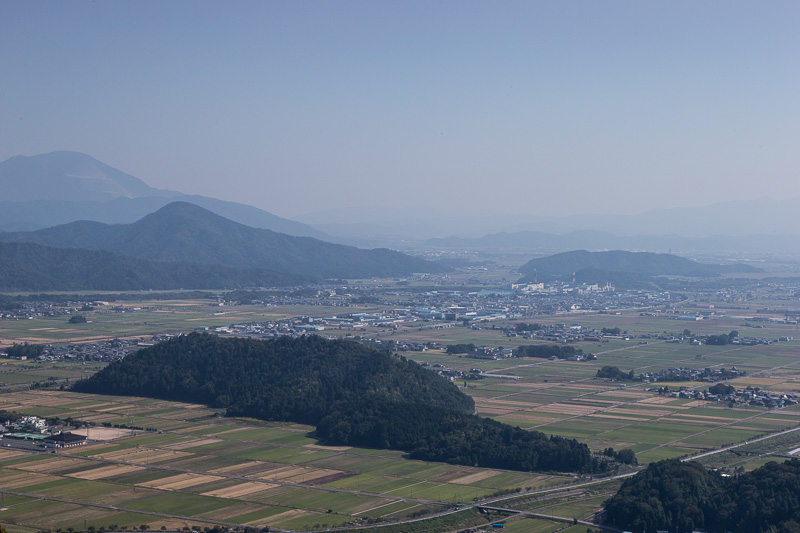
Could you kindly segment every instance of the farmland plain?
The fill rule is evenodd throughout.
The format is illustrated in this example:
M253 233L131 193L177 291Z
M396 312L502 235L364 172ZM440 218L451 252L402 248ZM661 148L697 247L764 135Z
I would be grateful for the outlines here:
M524 473L412 461L393 451L321 446L313 437L311 427L275 422L225 418L220 412L201 406L134 397L99 396L27 387L29 383L81 378L102 368L102 363L37 362L2 360L0 409L87 422L91 444L53 454L0 449L0 482L6 509L0 512L0 521L10 532L121 526L178 529L219 524L299 530L384 524L463 509L440 517L383 528L379 531L448 531L487 523L471 504L505 498L508 508L564 518L591 519L619 481L589 485L586 477L545 473ZM754 468L769 460L781 460L800 445L800 406L769 409L675 397L649 390L654 384L610 381L594 377L605 364L638 374L673 367L721 369L735 367L747 374L727 382L737 388L756 387L772 392L796 394L800 389L800 342L775 340L796 335L797 326L773 320L753 328L743 312L686 323L669 316L644 316L636 309L615 314L581 313L534 317L540 324L567 323L587 328L620 327L633 339L577 343L577 347L597 355L597 360L573 362L525 358L480 361L436 350L402 353L411 359L456 370L480 368L485 378L456 383L475 400L478 413L519 427L580 439L594 450L633 448L641 464L666 458L688 457L723 448L723 452L701 458L709 467ZM203 301L137 302L144 310L121 313L90 313L91 323L71 326L58 317L3 323L3 339L54 342L99 337L132 336L302 315L334 315L337 309L314 306L235 306L223 314ZM359 334L380 339L512 347L538 342L518 337L508 338L500 327L513 321L486 327L366 329ZM719 334L731 331L772 339L771 344L713 346L671 342L638 336L681 332L688 327L692 334ZM509 531L553 531L565 525L539 516L509 515L504 519ZM773 311L763 316L779 319L788 303L764 298L751 306ZM157 431L103 434L103 426L125 425L152 428ZM687 299L680 313L708 310L713 301L698 306ZM707 388L709 383L678 382L669 387ZM360 306L347 311L379 311L381 306ZM324 332L346 337L353 332L333 330ZM586 531L585 524L564 531Z

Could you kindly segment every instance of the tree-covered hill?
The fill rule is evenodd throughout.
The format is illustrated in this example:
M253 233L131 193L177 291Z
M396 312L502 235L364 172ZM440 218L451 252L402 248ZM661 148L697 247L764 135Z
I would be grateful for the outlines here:
M592 283L606 281L621 283L641 283L650 277L663 275L693 277L715 277L725 273L748 272L760 272L757 268L744 264L726 265L716 265L700 263L675 255L644 252L613 251L595 252L577 250L531 260L518 269L525 281L532 281L535 277L540 281L555 279L567 280L572 278L574 272L581 281Z
M316 436L325 443L405 450L412 458L520 470L601 471L611 466L606 458L591 455L586 445L573 440L524 430L473 415L474 401L451 383L411 361L349 341L333 341L314 336L295 339L287 337L266 341L192 333L146 348L111 365L87 380L76 383L73 390L90 393L136 395L181 401L195 402L226 409L228 415L298 422L317 426Z
M312 283L316 278L303 275L270 271L265 269L238 269L230 267L184 262L161 262L130 258L104 251L54 248L31 243L0 243L0 290L11 291L122 290L139 290L236 288L259 286L286 286Z
M653 533L658 530L689 531L700 529L714 533L800 533L800 460L792 459L782 463L771 462L751 472L726 478L716 472L708 471L698 462L663 461L651 464L646 470L625 481L616 495L605 503L606 522L617 527L639 533Z
M387 249L363 249L331 243L308 237L298 237L243 225L215 214L196 205L184 202L173 202L134 223L110 225L97 222L81 221L30 232L0 233L0 242L34 242L45 246L109 251L118 254L153 261L196 263L225 266L240 269L262 269L325 278L351 278L405 275L417 272L446 272L450 268Z

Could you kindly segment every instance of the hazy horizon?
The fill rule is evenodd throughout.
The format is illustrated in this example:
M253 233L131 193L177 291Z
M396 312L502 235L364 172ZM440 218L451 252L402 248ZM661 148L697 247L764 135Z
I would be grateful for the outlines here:
M0 108L0 159L63 150L82 151L155 187L246 203L292 219L332 208L367 206L470 208L479 212L553 216L592 213L636 214L659 208L698 206L763 197L800 197L795 141L800 133L800 73L795 66L800 47L794 24L800 14L797 3L681 2L659 5L634 2L552 4L516 2L497 4L466 2L378 4L368 2L112 3L6 3L0 21L0 56L4 70Z

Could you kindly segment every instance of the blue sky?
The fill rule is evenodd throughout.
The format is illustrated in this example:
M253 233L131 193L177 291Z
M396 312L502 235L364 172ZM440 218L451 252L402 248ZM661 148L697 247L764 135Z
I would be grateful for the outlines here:
M243 202L289 217L337 206L466 206L489 212L538 214L635 213L658 207L697 205L761 196L800 197L800 32L800 2L679 1L491 2L454 1L218 2L179 1L29 2L0 0L0 159L67 149L84 152L156 186Z

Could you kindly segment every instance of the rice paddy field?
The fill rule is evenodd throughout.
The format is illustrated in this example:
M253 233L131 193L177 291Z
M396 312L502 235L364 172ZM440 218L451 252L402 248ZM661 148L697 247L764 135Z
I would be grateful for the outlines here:
M651 383L609 381L595 377L598 369L608 364L636 374L673 367L698 368L738 368L748 375L726 382L740 390L750 386L778 393L798 393L800 389L800 343L794 341L758 346L694 346L653 341L645 345L634 341L618 341L583 347L597 355L597 360L576 362L523 359L485 361L429 352L416 358L458 370L481 369L484 373L506 376L467 381L465 392L474 397L478 413L515 426L578 439L598 451L608 447L634 449L640 463L697 454L791 428L800 424L800 409L797 405L771 410L760 407L730 407L725 403L676 398L647 390L658 386ZM705 389L710 383L672 382L658 385L668 385L674 390L683 387Z
M303 530L388 521L445 511L456 505L506 491L557 487L573 482L573 477L482 469L406 460L400 452L323 446L307 435L313 427L224 418L217 412L201 406L141 398L86 395L60 391L33 390L0 395L0 408L46 417L70 417L98 425L81 431L93 442L88 445L47 453L0 447L0 483L6 508L0 512L0 521L9 532L62 528L138 528L145 523L151 528L211 527L216 524ZM116 430L102 427L103 423L156 428L154 432Z
M10 532L96 528L198 529L220 525L288 530L313 530L373 525L368 532L452 531L504 521L506 531L585 533L586 525L570 525L547 517L591 520L621 481L598 482L576 476L483 469L409 460L396 451L321 446L310 434L314 428L292 424L227 418L204 406L142 398L88 395L56 390L28 389L25 383L78 378L101 369L102 364L33 363L1 360L0 409L47 417L71 418L96 424L82 430L91 443L50 454L0 446L0 523ZM726 383L740 389L750 386L777 393L800 394L800 342L793 340L754 346L698 346L639 339L640 335L689 330L706 335L733 331L771 339L797 336L797 326L771 322L755 328L747 322L752 310L694 323L629 311L618 315L582 314L537 318L536 322L577 324L589 328L618 327L631 333L633 340L583 343L576 346L597 355L597 360L574 362L534 359L478 360L433 351L403 353L410 358L460 371L478 367L491 378L455 382L475 400L478 413L522 428L575 438L596 450L633 448L640 465L667 458L698 456L708 467L750 469L800 452L800 405L768 410L659 395L652 384L608 381L594 376L606 364L636 374L673 367L739 369L747 374ZM321 308L243 306L223 315L203 301L152 302L159 310L92 316L91 324L65 326L47 318L4 324L0 337L31 342L163 332L306 314L325 315ZM506 337L498 327L364 332L381 338L512 347L537 341ZM483 515L473 504L499 501L515 512ZM707 388L709 383L672 382L669 387ZM153 428L157 431L118 430L103 424ZM764 309L778 304L764 299Z

